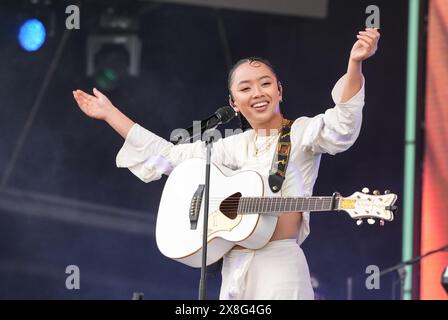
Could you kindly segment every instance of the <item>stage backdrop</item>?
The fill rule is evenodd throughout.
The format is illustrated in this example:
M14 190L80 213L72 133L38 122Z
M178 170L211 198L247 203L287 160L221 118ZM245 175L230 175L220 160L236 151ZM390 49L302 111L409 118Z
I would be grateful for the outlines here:
M17 43L18 27L34 10L29 1L2 1L0 7L0 157L0 299L129 299L134 291L144 292L146 299L197 299L199 272L163 257L157 249L154 236L156 212L166 177L146 185L125 169L116 169L115 158L124 141L106 124L83 116L73 99L72 90L79 88L90 92L96 84L92 78L86 76L86 38L97 30L100 16L112 2L125 4L118 12L127 12L140 21L138 34L142 41L142 53L139 78L121 78L116 89L106 93L113 103L134 120L164 138L169 138L172 129L191 126L192 120L203 119L228 102L227 73L230 64L242 57L253 55L265 56L275 65L284 89L282 111L286 117L315 116L334 106L330 93L334 84L346 71L349 54L359 30L364 29L370 0L329 1L327 18L297 17L137 1L81 1L81 29L68 31L65 27L65 8L71 1L54 1L52 6L42 9L42 15L48 29L46 43L36 53L24 52ZM381 41L376 55L364 63L366 99L360 136L350 150L335 156L323 155L314 195L331 195L335 190L346 196L365 187L382 191L389 189L399 195L398 210L394 221L383 226L364 224L359 226L344 213L315 213L311 219L311 233L303 245L320 299L390 299L397 290L394 273L381 278L381 288L368 290L365 285L367 267L374 264L383 270L401 262L402 205L407 23L408 1L377 0L376 4L381 12ZM66 289L66 267L77 265L81 273L80 289ZM220 273L217 265L209 277L209 298L217 298ZM109 52L98 53L97 63L106 62ZM236 120L228 124L236 128ZM350 278L354 287L347 287Z
M429 14L427 64L426 83L425 142L423 176L422 212L421 239L421 255L448 244L448 212L444 207L444 199L448 190L448 162L447 158L448 152L448 104L448 61L446 55L448 51L448 0L431 0L429 4ZM441 276L444 269L448 264L448 253L442 252L429 256L421 261L421 290L420 295L422 299L447 299L448 296L441 285Z

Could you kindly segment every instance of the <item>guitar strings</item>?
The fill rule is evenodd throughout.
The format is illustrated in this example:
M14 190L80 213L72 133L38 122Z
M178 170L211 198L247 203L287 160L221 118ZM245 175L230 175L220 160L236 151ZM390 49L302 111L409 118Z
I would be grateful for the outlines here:
M272 198L264 197L245 197L236 199L232 199L219 197L210 197L209 200L210 203L222 202L229 203L237 203L242 201L246 201L245 204L250 203L250 201L254 201L257 203L276 203L274 204L283 203L290 204L294 202L296 203L302 201L302 203L313 203L312 200L315 200L315 204L319 203L323 203L335 201L340 201L340 198L336 198L334 199L330 197L328 198L299 198L277 197L270 197ZM364 199L351 199L359 203L363 203L367 202L368 203L375 204L375 202ZM201 201L202 203L204 198L202 198ZM290 203L287 201L291 201ZM344 198L349 199L350 198Z
M253 203L247 202L242 204L249 207L255 205L263 207L282 205L286 207L294 205L292 202L287 204L286 200L291 199L299 199L297 198L293 198L271 197L264 197L262 198L250 198L258 200L261 199L274 200L273 202L267 203L263 203L259 202L257 203ZM233 208L236 206L238 207L241 203L241 198L237 199L230 199L223 202L226 198L210 198L209 203L213 205L219 204L219 207L224 208ZM317 198L301 198L304 199L312 199L321 200L320 203L315 202L314 205L310 202L308 203L308 207L314 206L314 210L318 209L315 207L328 207L333 202L333 198L315 197ZM311 208L307 208L307 210L311 210ZM242 199L248 199L247 197ZM292 210L292 207L289 209ZM202 206L202 200L201 203ZM301 204L304 205L304 203Z
M279 200L284 201L292 199L293 200L319 200L324 201L334 199L331 197L241 197L237 198L225 197L209 197L209 199L214 200L221 200L230 199L227 201L238 201L242 199L245 200L250 199L254 199L258 201L261 200ZM359 201L363 199L361 199L356 199L356 201ZM206 197L202 197L203 200ZM350 198L345 198L348 199Z
M289 210L300 211L305 211L322 210L326 208L330 209L330 204L331 206L333 198L327 198L323 199L320 197L322 201L319 203L314 203L309 202L306 208L292 208L293 203L282 203L280 204L286 208L277 208L283 210L288 211L287 207L290 206ZM216 200L210 199L209 203L213 205L219 205L219 208L225 209L236 208L240 208L240 199L230 199L223 203L222 199L227 199L225 198L214 198L221 200ZM253 207L255 205L259 210L263 211L269 208L267 206L274 206L268 210L275 210L275 207L280 203L275 201L271 203L243 203L243 207L247 206L247 209L252 209L251 206ZM365 203L365 202L369 203L372 211L376 207L377 209L384 208L387 204L381 205L377 205L364 199L356 199L357 202ZM269 197L269 199L286 199L288 198L276 197ZM256 198L257 200L263 198ZM337 198L336 201L340 201ZM253 208L254 209L257 210L257 208ZM202 200L201 205L202 207ZM304 205L304 203L301 204Z
M285 207L283 210L287 211L287 207L290 206L289 210L293 210L297 211L301 210L305 211L316 210L327 208L331 205L333 201L339 201L341 198L310 196L312 197L284 197L267 196L263 197L240 197L236 198L222 197L209 197L209 204L216 206L218 206L223 209L239 208L241 206L250 208L254 206L268 209L268 206L274 207L268 210L275 210L275 207L279 205ZM292 208L292 206L298 204L292 202L293 201L299 201L302 200L302 205L305 205L304 200L308 200L307 208ZM358 202L365 202L368 200L362 199L352 199ZM255 200L256 202L251 203L250 200ZM240 200L245 200L248 201L244 203ZM287 203L288 200L292 200L290 203ZM201 198L201 207L203 202ZM315 199L314 203L310 202ZM375 204L371 203L372 207Z
M315 200L320 202L324 202L333 201L333 198L288 198L274 197L270 198L264 197L257 198L253 197L246 197L235 199L231 199L219 197L210 197L209 200L211 202L221 202L225 201L227 203L233 203L243 201L258 201L256 202L270 201L274 203L282 202L286 203L288 201L300 201L309 200L307 201ZM335 199L335 201L337 200L339 199ZM359 199L356 201L360 201ZM202 203L202 198L201 201Z

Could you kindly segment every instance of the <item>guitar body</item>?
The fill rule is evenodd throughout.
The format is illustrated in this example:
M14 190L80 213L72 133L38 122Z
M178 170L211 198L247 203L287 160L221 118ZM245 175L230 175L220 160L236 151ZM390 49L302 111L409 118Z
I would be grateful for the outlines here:
M332 196L322 197L264 197L264 183L262 178L256 171L244 171L231 175L225 175L217 166L210 164L210 201L207 237L207 265L214 263L236 245L256 250L267 244L276 227L278 215L287 212L303 212L344 211L360 225L365 218L369 224L374 224L376 220L380 220L380 225L393 220L397 195L387 190L383 196L376 189L372 195L366 190L354 193L348 197L343 197L335 192ZM164 187L159 207L156 226L156 239L159 250L167 257L193 267L200 267L202 262L203 226L205 190L205 159L191 159L181 163L171 173Z
M233 201L228 199L227 205L223 200L237 193L244 197L262 197L264 193L264 187L262 177L254 171L244 171L232 176L227 176L215 165L211 164L210 173L210 200L207 244L207 265L214 263L218 260L236 244L247 248L256 249L260 248L267 244L274 231L278 218L273 216L256 214L236 215L222 213ZM192 199L199 186L205 184L205 159L191 159L183 162L175 168L169 176L163 191L158 212L156 228L156 239L158 247L162 254L170 258L193 267L200 267L202 255L202 241L204 210L204 196L202 199L196 229L191 229L190 214Z

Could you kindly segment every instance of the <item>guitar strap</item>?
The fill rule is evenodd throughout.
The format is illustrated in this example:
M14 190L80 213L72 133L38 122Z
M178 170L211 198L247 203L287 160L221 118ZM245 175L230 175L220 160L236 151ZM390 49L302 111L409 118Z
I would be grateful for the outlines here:
M290 132L293 121L291 120L283 119L282 124L282 129L277 145L276 152L273 159L271 167L268 181L272 192L276 193L281 190L282 185L285 178L288 163L291 149Z

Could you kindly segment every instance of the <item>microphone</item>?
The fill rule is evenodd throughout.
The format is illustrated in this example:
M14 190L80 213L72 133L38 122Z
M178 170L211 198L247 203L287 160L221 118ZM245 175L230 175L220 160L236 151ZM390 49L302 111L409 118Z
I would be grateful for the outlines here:
M205 130L207 130L215 127L221 124L223 124L227 123L235 117L235 112L232 107L228 106L225 106L218 109L217 110L214 114L205 120L204 119L205 124L204 126ZM201 130L202 128L202 122L201 124Z
M176 134L172 140L174 144L182 143L190 140L199 135L203 136L202 135L205 131L216 128L219 125L227 123L235 117L235 112L233 108L229 106L225 106L217 109L214 114L205 119L200 121L200 130L193 131L195 127L197 130L199 126L195 125L185 129L188 133L187 138L182 134Z

